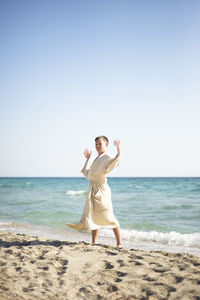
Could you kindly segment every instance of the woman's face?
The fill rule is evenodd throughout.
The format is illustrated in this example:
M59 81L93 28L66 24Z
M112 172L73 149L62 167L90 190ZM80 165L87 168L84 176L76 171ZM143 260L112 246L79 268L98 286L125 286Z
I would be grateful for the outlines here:
M102 139L98 139L95 143L95 146L97 151L99 155L105 152L107 149L108 144L105 140L101 138Z

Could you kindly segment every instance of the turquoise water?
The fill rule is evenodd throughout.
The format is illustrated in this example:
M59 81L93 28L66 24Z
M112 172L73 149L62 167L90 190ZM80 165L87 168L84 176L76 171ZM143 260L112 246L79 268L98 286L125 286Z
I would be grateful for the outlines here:
M115 214L119 221L121 226L123 239L136 241L157 242L165 244L182 243L180 245L200 248L200 178L115 178L109 177L108 182L112 191L112 200ZM78 222L82 214L89 182L84 178L0 178L0 229L4 229L8 225L13 228L29 224L57 229L68 231L64 223ZM102 236L109 237L111 233L107 230L102 230Z

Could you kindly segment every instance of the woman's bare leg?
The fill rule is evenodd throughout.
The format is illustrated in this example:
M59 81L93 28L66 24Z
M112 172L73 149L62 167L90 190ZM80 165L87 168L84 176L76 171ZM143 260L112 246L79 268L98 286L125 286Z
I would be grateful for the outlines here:
M94 230L92 230L92 244L96 244L97 243L98 235L98 229Z
M117 228L113 228L113 231L115 235L117 243L117 247L123 247L122 240L121 241L120 227L115 227Z

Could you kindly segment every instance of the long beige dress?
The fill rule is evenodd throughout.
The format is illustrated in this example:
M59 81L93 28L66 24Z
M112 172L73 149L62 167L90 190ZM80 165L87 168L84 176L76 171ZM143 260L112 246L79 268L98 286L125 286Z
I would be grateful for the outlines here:
M111 198L111 191L107 181L106 175L112 171L115 167L119 165L120 160L120 156L113 158L105 152L99 156L91 163L90 158L86 163L81 171L84 175L90 182L89 189L87 195L84 211L82 216L79 222L75 224L65 224L74 229L87 231L92 230L98 229L102 227L114 228L119 226L119 222L114 215L113 210Z

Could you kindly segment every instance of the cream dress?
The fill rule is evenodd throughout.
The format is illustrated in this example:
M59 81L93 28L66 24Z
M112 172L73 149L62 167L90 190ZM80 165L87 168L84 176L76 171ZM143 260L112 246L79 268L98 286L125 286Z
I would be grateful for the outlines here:
M82 216L80 220L77 224L65 224L74 229L87 231L90 230L94 230L98 229L102 227L112 228L119 227L119 222L114 216L112 204L111 199L111 191L107 181L106 175L112 171L115 167L119 165L120 159L120 155L116 158L112 158L105 152L99 156L91 164L91 160L86 161L85 165L81 171L84 175L90 182L89 189L87 195L84 211Z

